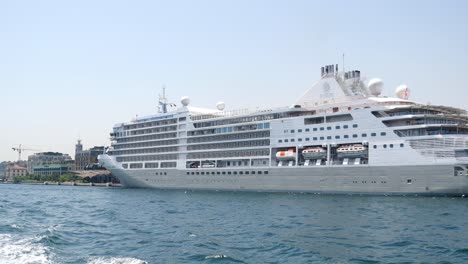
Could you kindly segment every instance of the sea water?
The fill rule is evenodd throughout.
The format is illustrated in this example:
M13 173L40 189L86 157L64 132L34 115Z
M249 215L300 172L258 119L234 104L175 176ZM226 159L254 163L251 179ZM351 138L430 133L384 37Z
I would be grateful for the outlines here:
M0 184L0 263L133 263L137 264L144 263L468 263L468 198L396 196L321 195L317 194L282 193L209 192L197 191L55 186Z

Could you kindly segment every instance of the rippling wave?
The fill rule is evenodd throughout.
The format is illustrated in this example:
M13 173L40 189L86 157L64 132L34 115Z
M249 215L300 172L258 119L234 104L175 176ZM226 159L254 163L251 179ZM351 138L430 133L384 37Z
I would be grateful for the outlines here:
M413 197L345 196L301 194L167 191L138 189L51 186L0 185L1 198L0 211L0 263L59 264L63 263L118 264L169 263L435 263L468 263L468 219L464 216L468 209L468 199Z

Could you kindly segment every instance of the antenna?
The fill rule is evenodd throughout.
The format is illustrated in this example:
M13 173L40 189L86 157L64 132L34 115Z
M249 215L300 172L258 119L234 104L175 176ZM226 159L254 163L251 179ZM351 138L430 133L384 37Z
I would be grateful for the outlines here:
M345 72L345 53L342 54L343 66L343 72Z

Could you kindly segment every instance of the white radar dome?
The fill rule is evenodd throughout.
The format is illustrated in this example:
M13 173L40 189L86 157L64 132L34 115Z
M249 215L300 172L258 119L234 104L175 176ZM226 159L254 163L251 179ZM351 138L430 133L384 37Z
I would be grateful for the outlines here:
M184 107L188 106L190 102L190 98L186 96L183 96L181 99L181 103Z
M384 84L382 80L378 78L373 78L368 82L368 86L367 84L369 90L372 95L377 97L378 96L381 94Z
M221 101L216 104L216 108L220 111L223 111L225 108L225 103Z
M403 84L396 88L395 94L398 98L406 100L409 98L410 92L410 91L407 85Z

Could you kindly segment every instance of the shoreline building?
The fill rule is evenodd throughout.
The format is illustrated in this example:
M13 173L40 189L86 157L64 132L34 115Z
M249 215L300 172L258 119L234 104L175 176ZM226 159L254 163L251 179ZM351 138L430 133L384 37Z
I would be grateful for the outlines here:
M27 168L20 166L16 164L12 164L7 166L4 174L4 178L6 181L10 181L14 180L15 177L20 176L24 176L28 175L28 173Z
M37 153L28 157L28 171L30 174L43 175L53 175L64 174L74 170L74 162L71 157L67 154L56 152L43 152L41 153Z
M83 150L83 146L81 142L81 140L78 140L76 145L75 146L75 169L78 171L86 170L91 168L95 168L99 167L98 162L98 156L104 152L104 146L95 146L89 149L85 150Z

